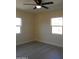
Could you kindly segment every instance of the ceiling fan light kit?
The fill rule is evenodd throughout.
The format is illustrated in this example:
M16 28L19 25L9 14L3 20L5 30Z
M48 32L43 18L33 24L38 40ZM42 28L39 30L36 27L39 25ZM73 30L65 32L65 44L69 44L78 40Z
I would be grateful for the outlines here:
M42 7L39 5L37 5L36 8L39 9Z

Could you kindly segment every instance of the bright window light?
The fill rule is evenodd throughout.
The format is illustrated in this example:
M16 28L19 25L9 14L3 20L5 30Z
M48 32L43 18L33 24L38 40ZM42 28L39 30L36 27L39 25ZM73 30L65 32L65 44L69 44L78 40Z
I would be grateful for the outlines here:
M52 30L52 34L62 34L62 28L63 30L62 26L63 28L63 22L62 17L58 17L56 18L52 18L51 21Z
M21 33L21 18L16 18L16 34L17 34Z
M52 27L54 25L57 26L55 25L62 26L63 25L62 21L62 17L57 17L59 18L53 18L51 19L51 23Z
M55 34L62 34L62 27L52 27L52 33Z
M20 27L16 27L16 33L20 33Z
M16 25L21 25L21 18L16 18Z

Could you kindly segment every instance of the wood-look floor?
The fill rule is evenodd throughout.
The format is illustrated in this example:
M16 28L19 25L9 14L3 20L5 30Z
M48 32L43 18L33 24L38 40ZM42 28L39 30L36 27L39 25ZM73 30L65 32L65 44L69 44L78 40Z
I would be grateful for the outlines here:
M16 49L16 57L27 57L28 55L28 59L63 59L63 48L50 45L44 43L38 42L31 42L21 45L17 46Z

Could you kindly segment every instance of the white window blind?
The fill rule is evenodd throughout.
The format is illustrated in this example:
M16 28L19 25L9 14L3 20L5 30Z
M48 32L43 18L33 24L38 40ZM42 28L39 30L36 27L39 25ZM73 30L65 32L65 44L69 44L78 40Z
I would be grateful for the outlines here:
M63 25L63 21L62 17L58 17L56 18L52 18L51 21L52 30L52 34L62 34L62 31L63 27L62 29Z
M16 34L17 34L21 33L21 18L16 18Z

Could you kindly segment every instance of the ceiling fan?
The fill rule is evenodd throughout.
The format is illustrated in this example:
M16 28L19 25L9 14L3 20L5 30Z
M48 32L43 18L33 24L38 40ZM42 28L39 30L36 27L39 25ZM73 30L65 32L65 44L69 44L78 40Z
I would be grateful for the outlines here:
M37 4L23 4L26 5L32 5L36 6L32 9L40 9L42 7L46 9L47 9L49 8L44 5L47 5L55 3L53 2L42 2L42 0L32 0Z

